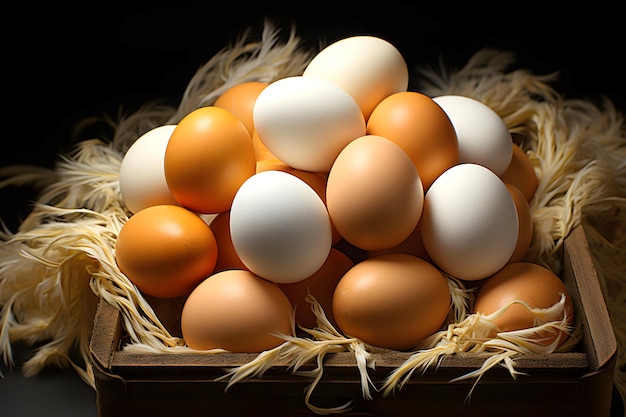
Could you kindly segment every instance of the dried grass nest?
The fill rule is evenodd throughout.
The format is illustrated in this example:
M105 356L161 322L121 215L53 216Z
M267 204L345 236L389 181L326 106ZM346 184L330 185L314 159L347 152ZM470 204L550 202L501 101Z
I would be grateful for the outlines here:
M73 367L86 382L94 387L88 347L98 297L120 309L130 342L126 349L172 353L187 349L182 339L172 336L158 319L149 303L117 268L113 252L116 236L129 215L120 197L117 174L125 151L140 135L157 126L175 123L192 110L210 104L229 87L247 81L271 81L301 73L315 52L303 49L294 29L284 38L278 29L267 23L259 40L250 40L247 32L200 67L189 82L177 108L152 103L116 120L103 118L114 129L112 139L95 138L78 143L72 152L61 155L53 169L30 166L7 166L0 169L0 186L35 186L41 191L30 212L15 233L5 228L0 232L0 352L5 366L13 366L12 345L18 341L36 347L36 353L22 365L25 376L36 375L47 366ZM522 134L524 141L519 145L531 159L540 183L531 204L534 232L532 243L525 259L545 266L559 274L561 267L557 253L571 229L583 224L618 341L618 355L614 381L622 398L626 400L626 277L626 134L623 116L607 98L600 105L582 99L564 99L551 85L559 74L539 75L513 67L515 56L508 52L487 49L479 51L460 69L422 68L416 73L421 92L432 97L445 94L464 95L482 101L498 113L512 132ZM370 382L367 376L371 346L343 336L325 318L324 313L312 297L311 304L318 318L318 328L307 330L311 338L286 338L282 346L260 354L254 361L225 375L231 384L253 375L259 375L276 360L290 359L295 372L302 363L317 359L320 366L311 376L319 381L326 352L353 351L361 372L364 397L370 396ZM525 341L524 335L494 340L484 344L451 344L450 333L441 332L428 340L430 355L417 355L388 379L385 392L393 392L414 369L435 365L440 355L460 350L496 352L495 359L464 378L477 377L496 364L504 364L515 378L514 355L536 349ZM481 318L468 316L466 307L468 292L452 277L449 281L455 303L451 329L477 325ZM561 326L542 311L544 326Z

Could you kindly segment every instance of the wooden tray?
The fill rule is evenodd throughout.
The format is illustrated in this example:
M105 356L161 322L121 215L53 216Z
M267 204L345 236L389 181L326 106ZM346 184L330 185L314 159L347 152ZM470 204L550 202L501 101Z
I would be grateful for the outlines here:
M452 355L445 357L438 368L414 374L404 388L392 397L384 397L376 392L372 400L362 399L360 379L352 353L329 353L325 360L324 377L312 394L311 402L317 406L329 407L341 405L352 400L355 408L340 415L351 416L531 416L609 416L617 345L583 228L578 225L566 239L563 251L563 279L574 299L578 321L583 331L582 341L573 352L516 356L517 370L526 374L513 379L504 368L495 367L482 377L469 402L464 401L474 380L450 383L450 380L480 367L486 356L474 354ZM305 405L304 391L312 380L291 374L287 363L275 366L261 377L240 382L225 391L226 382L216 382L215 378L224 375L225 369L245 364L255 358L257 354L131 354L120 349L125 336L119 311L101 299L95 319L90 348L96 380L97 406L100 417L149 416L315 416ZM378 385L411 354L390 351L374 355L377 369L370 371L371 379Z

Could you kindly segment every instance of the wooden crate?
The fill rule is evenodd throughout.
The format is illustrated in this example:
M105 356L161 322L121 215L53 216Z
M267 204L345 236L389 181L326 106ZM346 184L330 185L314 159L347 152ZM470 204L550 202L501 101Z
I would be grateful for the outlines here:
M340 405L352 400L355 407L345 416L535 416L609 416L617 345L583 228L579 226L567 237L562 254L564 263L563 278L574 299L578 320L583 332L583 339L575 351L542 355L521 355L516 358L517 370L527 373L514 380L504 368L496 367L482 377L469 402L464 401L474 380L452 383L448 381L480 367L485 358L481 354L448 355L438 368L429 370L424 374L415 373L406 385L392 397L385 397L375 392L372 400L362 399L360 379L352 353L337 353L326 355L323 379L314 391L311 401L314 405L327 407ZM311 380L291 374L287 363L274 366L261 377L240 382L225 391L226 382L216 382L215 378L224 375L224 369L245 364L254 358L257 354L131 354L120 349L125 336L120 313L101 299L96 315L90 347L96 380L99 417L148 415L153 416L315 416L306 406L304 392ZM377 368L369 373L377 386L411 354L391 351L374 355Z

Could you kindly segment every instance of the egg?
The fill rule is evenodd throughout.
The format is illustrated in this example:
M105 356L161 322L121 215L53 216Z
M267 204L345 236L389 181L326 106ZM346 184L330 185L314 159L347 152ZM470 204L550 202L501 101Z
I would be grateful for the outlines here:
M327 175L323 173L305 171L293 168L278 159L266 159L257 162L257 173L260 172L270 170L276 170L286 172L299 178L309 185L318 195L324 204L326 204L326 197ZM332 244L334 245L339 242L342 238L333 223L331 218Z
M366 135L354 140L343 149L336 159L329 173L326 188L326 203L331 220L341 236L354 245L365 250L375 250L388 248L399 244L409 236L418 223L422 212L424 194L420 177L408 155L395 143L383 137L372 135Z
M512 159L512 137L504 121L492 108L477 100L469 97L458 95L445 95L432 98L446 113L450 119L455 129L459 145L459 163L473 163L483 165L499 175L505 171Z
M235 194L243 182L256 172L256 157L251 137L243 123L229 111L215 106L205 106L192 111L182 118L173 131L165 151L164 160L164 171L169 190L180 205L200 213L218 213L229 209Z
M465 163L454 166L437 178L425 195L423 212L420 222L420 229L425 249L436 265L449 274L460 279L473 281L483 279L495 273L509 261L517 245L519 225L515 203L511 194L497 175L482 165Z
M216 99L213 105L227 110L242 121L248 132L252 136L254 132L254 125L252 113L255 101L260 93L268 84L267 82L255 81L247 81L231 86Z
M348 93L330 81L311 77L291 76L272 82L258 96L253 109L253 117L256 133L269 152L291 167L307 171L328 172L336 157L346 144L365 133L365 121L358 105Z
M304 280L288 284L279 284L279 286L286 294L294 306L295 312L296 324L305 328L313 328L317 326L317 319L311 308L310 303L305 299L309 293L315 298L322 308L326 317L331 323L335 322L332 311L332 300L334 291L337 284L342 277L355 263L345 254L336 248L331 248L330 252L328 257L320 269L312 275Z
M574 310L571 295L562 280L555 273L543 266L527 262L517 262L508 264L495 274L486 280L476 295L473 311L486 315L494 313L514 300L525 302L531 308L547 309L561 300L561 295L565 295L565 309L568 319L568 325L574 325ZM518 304L513 304L503 314L493 319L493 323L503 332L530 328L535 326L535 321L532 315L522 306ZM563 344L568 337L559 331L552 334L544 334L545 338L537 343L548 345L560 337L558 344ZM562 315L559 320L563 319Z
M407 254L382 254L362 261L353 266L340 280L335 289L332 301L332 308L335 321L345 335L358 338L369 344L380 347L398 350L407 350L415 346L419 341L440 329L447 317L451 302L450 292L446 279L437 268L423 259Z
M119 177L120 192L126 208L132 213L136 213L142 209L153 205L166 204L178 204L168 187L164 171L164 153L171 135L177 125L165 125L155 127L137 138L125 153L120 166Z
M218 214L209 222L209 226L213 232L216 240L218 250L216 264L213 272L218 272L229 269L247 269L239 257L232 243L230 231L230 211L225 211Z
M276 347L284 341L279 335L293 335L293 308L285 293L274 284L259 277L247 270L227 270L215 274L202 281L191 293L184 303L181 316L181 327L183 339L188 347L199 350L222 349L236 353L257 353Z
M459 162L459 146L455 130L449 118L439 105L426 95L411 91L394 93L381 101L373 110L367 122L367 134L386 137L397 144L406 152L413 162L421 178L424 190L428 189L434 180L442 173Z
M230 212L230 232L233 245L241 260L249 270L264 278L277 283L287 283L300 281L311 276L322 266L328 256L332 242L332 228L327 209L319 195L303 180L287 172L270 170L257 173L244 182L236 193Z
M370 36L352 36L337 41L327 46L314 56L303 72L303 76L321 78L332 82L348 92L355 100L359 106L366 120L369 117L374 107L384 98L394 93L407 90L409 74L407 65L402 55L395 46L380 37Z
M213 232L203 219L195 213L183 207L174 205L156 205L140 210L127 220L119 231L115 245L115 257L118 267L139 290L149 295L161 298L171 298L186 295L196 285L212 273L216 264L217 256L217 244Z
M515 204L518 217L518 236L517 243L509 262L519 262L523 260L531 244L532 240L534 226L531 209L525 195L523 193L519 188L509 183L504 183L511 194Z
M534 167L528 155L515 143L513 143L512 157L508 167L500 176L503 181L516 186L524 195L527 201L531 201L538 187L538 178L535 172Z

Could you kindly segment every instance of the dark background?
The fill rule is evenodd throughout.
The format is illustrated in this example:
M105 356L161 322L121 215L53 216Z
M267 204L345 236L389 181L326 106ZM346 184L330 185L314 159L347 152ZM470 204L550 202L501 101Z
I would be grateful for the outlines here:
M52 165L57 155L85 136L74 136L73 127L85 117L130 113L146 102L155 100L176 105L189 80L198 68L220 50L236 40L249 27L253 36L260 31L266 18L288 32L293 24L305 47L317 48L320 42L328 43L355 34L371 34L385 38L395 45L405 57L412 75L420 65L437 65L441 57L450 66L462 66L472 54L486 46L516 52L518 66L540 74L561 72L557 88L566 97L578 97L596 101L605 95L622 108L626 107L624 72L622 64L625 37L621 15L599 1L580 9L563 9L545 4L517 3L495 7L439 2L441 6L422 5L417 2L387 0L376 4L329 2L282 3L228 4L208 2L92 3L86 10L43 5L5 15L5 21L15 20L15 25L3 25L4 52L3 56L5 119L0 166L16 163ZM2 218L12 226L17 223L13 201L21 208L29 202L13 189L1 190ZM92 130L85 134L102 137L109 132Z
M236 40L249 27L257 35L267 18L287 32L294 26L306 46L313 48L351 35L370 34L385 38L397 47L406 59L411 75L419 65L436 64L441 58L451 66L462 66L479 48L490 47L517 52L517 65L540 75L560 71L560 80L555 87L567 98L581 98L596 101L606 96L621 109L626 108L625 70L622 65L625 39L622 17L605 2L590 2L586 7L562 9L542 3L511 2L482 7L471 1L464 5L441 1L437 5L387 0L373 4L365 3L318 2L255 4L209 2L91 3L83 9L45 5L16 6L3 16L3 76L4 126L0 165L25 164L52 166L58 154L86 136L75 136L72 129L82 118L107 114L115 118L118 113L131 113L147 101L159 101L176 106L189 80L198 68L220 50ZM27 382L13 374L0 383L0 396L3 409L11 409L7 404L37 407L35 400L50 416L59 405L82 407L85 397L80 380L54 373L42 379ZM33 195L31 189L0 189L1 218L13 229L27 211ZM89 397L84 415L94 415L95 405ZM71 381L66 390L50 390L66 380ZM107 134L96 130L86 133L95 136ZM75 401L77 394L83 401Z

